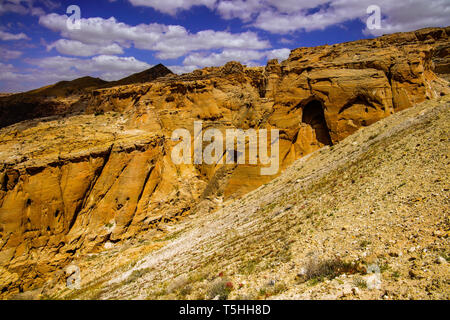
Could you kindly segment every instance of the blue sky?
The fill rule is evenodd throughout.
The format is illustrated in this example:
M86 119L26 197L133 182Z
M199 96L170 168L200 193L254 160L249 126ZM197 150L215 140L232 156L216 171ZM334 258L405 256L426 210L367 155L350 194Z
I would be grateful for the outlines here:
M287 58L291 49L299 47L339 43L401 31L409 31L430 26L446 26L450 16L450 0L425 1L421 0L305 0L92 0L88 1L28 0L0 0L0 92L15 92L28 90L64 80L70 80L87 75L113 80L144 70L158 63L163 63L177 73L187 72L208 66L219 66L231 60L236 60L248 65L265 65L268 59L276 58L282 60ZM377 29L369 29L366 20L374 15L366 13L370 5L376 5L381 11L381 20ZM80 8L80 29L73 29L66 22L73 13L67 14L67 8L73 4Z

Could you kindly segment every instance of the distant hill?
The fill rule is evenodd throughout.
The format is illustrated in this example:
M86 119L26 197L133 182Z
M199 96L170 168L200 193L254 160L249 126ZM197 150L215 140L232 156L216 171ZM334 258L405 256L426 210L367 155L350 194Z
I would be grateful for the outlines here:
M87 76L70 81L62 81L52 85L51 85L23 93L27 95L46 96L50 96L63 97L75 94L80 93L84 90L89 89L93 89L104 86L110 82L103 80L99 78L95 78Z
M161 77L165 76L169 74L173 74L171 70L170 70L162 64L159 64L155 66L142 72L133 74L127 77L117 81L109 82L107 87L115 86L132 84L149 82Z
M22 97L67 97L72 95L81 94L83 91L88 90L124 85L143 83L152 81L169 74L174 74L168 68L161 64L160 64L141 72L133 74L120 80L110 82L101 79L88 76L69 81L61 81L55 84L43 87L26 92L14 94L0 94L0 98L3 97L14 96L15 98Z
M11 94L0 94L0 128L6 126L25 120L42 117L45 117L70 113L83 108L83 103L74 104L84 95L89 95L93 90L98 89L131 84L139 84L156 80L158 78L173 73L161 63L151 68L142 72L133 74L120 80L110 82L97 78L87 76L70 81L63 81L26 92Z

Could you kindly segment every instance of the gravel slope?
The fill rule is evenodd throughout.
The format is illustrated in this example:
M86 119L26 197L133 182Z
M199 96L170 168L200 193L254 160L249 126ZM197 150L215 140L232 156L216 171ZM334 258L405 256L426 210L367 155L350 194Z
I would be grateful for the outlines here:
M214 298L251 299L450 299L449 236L449 161L450 98L446 96L436 101L429 101L380 121L370 127L364 128L333 147L326 147L296 162L278 178L234 202L222 203L222 209L208 215L192 215L163 235L153 233L138 242L110 249L101 254L79 260L84 285L80 290L72 291L58 287L43 292L46 298L107 299L210 299Z

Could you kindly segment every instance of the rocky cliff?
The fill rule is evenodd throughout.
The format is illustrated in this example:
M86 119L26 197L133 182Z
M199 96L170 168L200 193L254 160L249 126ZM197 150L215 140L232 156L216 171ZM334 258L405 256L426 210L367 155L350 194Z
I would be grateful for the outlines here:
M121 242L106 250L76 259L65 271L80 269L73 277L78 280L79 288L66 288L64 283L17 295L21 298L38 296L54 299L191 299L195 300L212 299L250 300L271 299L374 299L435 299L448 300L450 296L450 249L448 238L450 234L448 172L450 149L450 96L446 95L406 109L358 131L334 146L327 146L296 161L277 178L236 200L225 201L214 213L191 215L172 227L169 234L155 234L139 241Z
M193 121L202 119L205 128L280 129L280 144L281 172L296 160L325 146L336 144L359 129L423 101L449 94L448 82L444 80L448 71L448 53L450 27L439 29L435 28L336 45L294 49L287 61L270 61L266 67L249 68L233 61L220 68L208 68L179 76L163 71L157 79L144 78L145 83L111 86L95 80L73 92L64 87L63 94L49 94L45 90L0 98L0 169L0 288L4 295L39 287L75 258L90 252L96 252L126 239L136 239L152 230L166 231L169 226L188 214L213 212L222 201L239 197L270 181L275 176L260 176L259 165L174 165L170 156L174 144L170 139L173 130L184 127L193 133ZM125 83L135 82L131 77Z

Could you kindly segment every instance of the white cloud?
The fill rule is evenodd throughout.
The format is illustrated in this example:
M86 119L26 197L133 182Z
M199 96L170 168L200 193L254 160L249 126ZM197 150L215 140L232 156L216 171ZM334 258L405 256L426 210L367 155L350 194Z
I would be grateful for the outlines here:
M142 6L151 7L161 12L173 15L177 13L177 11L183 10L187 10L195 6L205 6L212 9L216 1L217 0L129 0L130 3L135 6Z
M231 49L225 50L219 53L194 53L187 56L183 61L183 65L192 68L195 66L199 68L214 66L221 66L230 61L237 61L245 65L252 66L256 66L261 65L261 60L266 59L275 59L284 60L288 58L291 50L286 48L278 49L266 51L246 50L235 50Z
M9 12L24 15L28 14L36 16L40 16L45 14L45 11L41 7L37 7L34 5L36 1L34 0L1 0L0 7L0 15L4 14ZM50 10L53 10L59 7L60 3L50 0L39 0L39 5L43 6Z
M269 42L259 40L257 34L252 32L246 32L238 34L233 34L228 32L207 30L190 35L186 33L183 36L181 33L172 37L166 37L154 45L151 49L159 51L157 57L164 59L176 58L184 55L192 51L207 50L222 48L233 49L263 49L271 46Z
M306 1L298 0L266 0L265 2L267 6L271 6L275 8L280 12L285 13L289 13L293 11L299 11L304 10L313 9L318 7L333 2L329 0L310 0Z
M22 39L26 40L30 39L24 33L14 34L4 31L0 30L0 40L6 41L15 40L22 40Z
M0 73L2 73L6 71L14 71L14 66L10 64L5 64L0 62Z
M143 6L150 7L161 12L173 15L182 10L188 10L195 6L205 6L212 10L216 10L223 17L227 19L238 18L244 20L250 20L251 17L260 12L269 8L276 8L278 11L286 13L291 12L294 10L301 10L313 8L330 2L330 0L311 0L307 1L295 0L214 0L135 0L128 0L133 6Z
M91 69L93 70L97 70L102 72L107 71L124 72L128 75L145 70L151 67L148 63L138 60L134 57L120 57L108 55L100 55L92 58L85 68L86 71ZM80 70L84 70L81 67Z
M234 0L232 1L221 1L218 3L217 10L222 17L228 19L238 18L244 21L249 21L261 8L261 1L257 0L250 0L246 1L240 0Z
M345 0L327 1L323 0L305 1L288 0L284 1L274 0L261 1L258 7L250 8L251 15L257 17L251 22L254 27L277 34L284 34L301 30L305 31L322 30L333 25L338 25L351 20L359 20L365 23L368 16L366 11L369 6L375 4L381 8L382 15L386 18L382 21L381 29L373 33L377 35L403 31L410 31L425 27L436 26L447 26L450 13L450 2L446 0L434 0L430 1L416 0L395 1L387 0L379 0L375 3L371 0ZM240 0L221 1L218 7L222 17L227 18L239 17L244 21L250 13L246 12L243 17L239 7L234 15L220 10L222 3L230 3L248 7L248 3Z
M277 49L269 51L266 55L268 59L278 59L279 61L283 61L289 58L289 57L291 50L287 48L283 48L281 49Z
M32 87L31 83L37 79L28 73L20 73L13 65L9 64L5 64L0 62L0 80L2 83L1 92L14 92L21 91L25 89L31 89ZM26 84L27 82L30 83L28 87Z
M303 10L315 8L319 6L327 3L331 0L311 0L307 1L291 0L224 0L218 2L216 9L217 11L223 18L228 19L238 18L246 22L254 18L259 14L266 11L273 10L280 13L290 13Z
M0 46L0 58L4 60L8 60L15 59L19 58L22 54L22 52L20 51L14 50L10 50L5 48L1 48Z
M34 67L26 69L20 70L10 64L5 64L0 62L0 70L1 92L18 92L33 89L58 82L64 80L71 80L89 75L95 77L99 77L105 80L116 80L128 76L133 73L143 71L152 66L133 57L121 57L105 55L101 55L88 59L58 56L34 59L25 59L24 61Z
M264 40L260 40L257 34L253 32L247 32L234 34L229 32L223 31L206 30L195 33L190 33L183 26L156 24L141 24L134 27L118 21L113 17L108 19L98 18L81 19L81 30L69 30L66 25L67 15L50 14L41 17L39 21L41 25L60 33L65 38L76 40L85 44L106 45L117 43L125 47L132 45L137 48L146 50L155 51L158 58L165 59L171 59L180 57L190 52L195 51L228 48L259 49L264 49L270 47L270 43Z
M257 64L253 61L262 59L266 54L263 52L252 50L225 50L220 53L209 53L211 54L194 53L186 57L183 62L184 65L193 66L203 67L216 66L221 66L230 61L238 61L244 64L255 65Z
M20 14L25 14L29 13L29 7L30 6L21 4L21 1L9 1L7 0L2 2L0 5L0 14L1 14L9 12Z
M286 38L282 38L278 40L280 41L279 42L283 44L291 44L295 42L293 41L295 40Z
M100 45L90 44L85 44L79 41L75 40L60 39L53 43L47 46L48 52L54 48L60 53L66 55L87 57L96 55L101 54L107 55L122 54L123 50L120 46L115 43L104 46Z
M39 68L39 69L49 71L49 70L54 71L62 75L67 74L76 74L80 76L90 75L93 76L99 76L108 80L116 80L123 76L127 76L133 73L142 71L151 67L152 66L144 62L140 61L133 57L120 57L108 55L100 55L90 59L86 59L58 56L35 59L26 59L26 62Z
M180 74L189 73L197 69L199 69L199 67L195 65L188 66L184 66L175 65L171 66L167 66L171 71L177 74Z
M383 0L336 0L332 1L328 0L167 0L163 1L155 0L128 0L134 5L148 6L165 13L174 14L180 10L187 10L196 5L204 5L218 13L223 19L232 19L237 18L257 28L277 34L284 34L299 31L323 30L329 26L341 24L356 19L365 23L367 16L366 10L371 5L377 5L381 8L384 18L381 29L374 32L365 29L365 33L372 33L376 35L404 31L409 31L431 26L447 26L450 13L450 1L446 0L405 0L401 1Z

